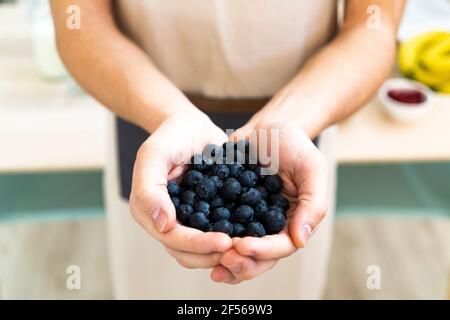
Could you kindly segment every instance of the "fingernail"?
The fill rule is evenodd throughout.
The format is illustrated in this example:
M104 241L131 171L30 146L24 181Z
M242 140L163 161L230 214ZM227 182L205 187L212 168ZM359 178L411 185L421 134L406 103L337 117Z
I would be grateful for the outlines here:
M310 236L312 230L310 225L309 224L305 224L302 228L302 239L304 244L306 244Z
M234 273L238 273L241 272L242 268L242 264L239 263L239 264L232 266L230 266L229 270Z
M164 229L166 222L166 218L164 214L158 209L157 209L153 211L152 216L152 217L159 232L162 232Z

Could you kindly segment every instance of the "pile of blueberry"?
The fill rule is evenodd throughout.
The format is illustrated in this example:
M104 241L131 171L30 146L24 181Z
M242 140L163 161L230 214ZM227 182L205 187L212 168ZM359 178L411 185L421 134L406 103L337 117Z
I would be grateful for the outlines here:
M177 212L177 219L184 225L204 231L222 232L234 237L254 236L259 237L266 235L279 233L285 226L285 215L289 205L288 200L279 193L283 186L281 178L277 175L261 175L261 167L250 159L249 141L240 141L236 143L228 141L221 147L213 144L206 146L202 154L194 155L191 159L188 170L181 179L180 185L175 181L168 182L168 191Z

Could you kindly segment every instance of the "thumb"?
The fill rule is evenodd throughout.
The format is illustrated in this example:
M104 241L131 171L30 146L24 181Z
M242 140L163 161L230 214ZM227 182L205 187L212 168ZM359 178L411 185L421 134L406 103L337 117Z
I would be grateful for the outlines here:
M139 151L136 160L133 174L132 199L132 211L135 218L144 228L152 233L157 232L165 233L173 229L176 222L176 212L167 190L167 180L170 169L170 162L164 155L160 148L155 148L150 145L144 145Z

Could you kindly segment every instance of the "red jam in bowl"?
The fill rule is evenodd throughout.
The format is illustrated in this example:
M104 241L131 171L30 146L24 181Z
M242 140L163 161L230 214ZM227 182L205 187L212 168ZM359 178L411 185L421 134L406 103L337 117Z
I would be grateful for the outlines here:
M388 96L392 99L399 102L408 104L413 105L415 104L419 104L423 102L427 99L425 94L422 92L418 90L414 89L392 89L387 92Z

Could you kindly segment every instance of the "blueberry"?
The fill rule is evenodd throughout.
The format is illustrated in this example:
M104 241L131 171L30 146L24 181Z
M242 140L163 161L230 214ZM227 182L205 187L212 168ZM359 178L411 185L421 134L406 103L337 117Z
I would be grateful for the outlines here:
M229 170L227 165L225 164L217 164L213 166L212 170L212 174L219 177L219 178L224 179L228 177L229 175Z
M217 232L221 232L226 234L231 235L233 231L233 225L227 220L220 220L214 224L212 231Z
M229 169L229 176L234 178L238 178L241 173L242 173L244 168L243 167L242 165L237 163L232 163L234 164L229 164L227 165Z
M264 214L264 215L261 221L264 226L267 233L268 234L276 234L278 233L284 228L285 224L285 218L283 214L277 211L269 211Z
M206 228L205 232L212 232L213 230L213 224L209 223L207 228Z
M190 217L190 226L193 228L198 229L206 232L209 226L209 222L205 215L201 212L194 212Z
M249 188L248 191L247 191L241 195L240 199L240 203L243 204L247 204L253 206L257 204L262 199L261 194L256 188Z
M233 222L240 223L245 225L251 222L254 213L253 209L250 206L246 205L242 205L236 209L237 210L233 212L231 216L231 221Z
M259 166L253 170L258 177L258 183L263 184L266 176L261 174L262 167Z
M219 195L217 195L214 197L209 201L210 209L213 210L219 207L223 207L224 206L224 202L223 198Z
M267 175L264 181L264 185L268 192L271 193L277 193L281 191L282 187L282 182L281 178L277 175L269 175L268 177Z
M194 211L199 212L203 212L205 215L206 217L209 213L209 210L210 206L207 202L203 201L197 201L196 203L195 201L194 208L193 206Z
M181 202L179 198L177 197L171 197L171 200L175 208L178 208L180 206Z
M210 170L211 166L211 164L206 162L202 154L199 154L192 156L190 162L191 166L190 166L192 170L195 170L201 172L206 172Z
M230 212L227 208L223 207L218 207L220 208L217 208L211 213L209 218L211 222L216 222L220 220L228 220L230 217Z
M258 237L262 237L266 235L266 232L264 227L261 223L257 222L252 222L248 224L246 228L246 234L247 236Z
M226 203L225 203L224 207L226 207L229 211L230 209L230 212L235 210L237 206L236 203L237 202L228 202Z
M182 185L189 189L194 189L199 182L204 179L204 177L202 173L196 170L190 170L183 176L182 181Z
M193 212L193 207L187 204L182 204L177 208L176 213L176 215L177 219L183 224L187 226L190 220L190 217Z
M221 179L217 176L210 176L210 179L214 181L216 185L216 186L218 189L222 188L223 184L223 180Z
M205 178L199 182L196 187L196 192L200 199L207 200L212 198L216 195L217 191L217 187L215 182L209 178Z
M244 237L246 233L246 227L243 225L239 223L233 223L233 228L232 237Z
M241 185L236 179L232 178L227 178L229 179L226 179L223 186L221 190L221 193L224 198L229 201L233 201L237 200L241 192Z
M268 211L268 207L267 202L263 199L261 199L254 207L255 214L255 218L258 220L260 220L264 214L265 213Z
M193 206L196 200L197 200L197 196L195 192L191 190L187 190L183 192L180 197L181 203L186 204L190 204L188 205Z
M269 194L267 190L264 186L258 186L255 188L259 191L260 191L261 196L264 200L268 200Z
M171 197L178 197L181 193L181 189L176 182L169 182L167 186L168 192Z
M256 184L258 180L258 176L252 171L249 170L245 171L239 176L239 181L242 187L254 187Z
M279 212L283 214L285 214L285 212L281 207L275 206L270 206L268 211L275 211Z
M273 206L276 206L282 208L285 212L289 207L289 201L283 196L279 194L272 194L270 197L270 201Z

